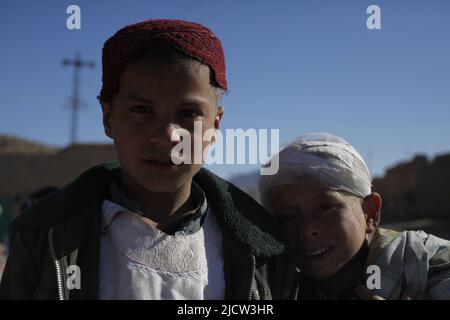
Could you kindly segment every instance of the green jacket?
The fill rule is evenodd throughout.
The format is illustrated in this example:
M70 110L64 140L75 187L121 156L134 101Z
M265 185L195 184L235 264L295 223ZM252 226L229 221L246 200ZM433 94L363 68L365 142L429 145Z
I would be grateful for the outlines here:
M97 299L99 283L99 261L101 208L104 199L108 197L110 184L121 168L116 161L91 168L69 185L41 200L11 223L10 227L14 240L0 285L0 299ZM244 192L204 168L193 179L204 191L221 229L223 238L224 270L226 287L225 299L293 299L296 294L296 271L284 252L284 247L280 241L281 235L269 214ZM72 265L78 266L81 273L81 289L70 289L67 283Z

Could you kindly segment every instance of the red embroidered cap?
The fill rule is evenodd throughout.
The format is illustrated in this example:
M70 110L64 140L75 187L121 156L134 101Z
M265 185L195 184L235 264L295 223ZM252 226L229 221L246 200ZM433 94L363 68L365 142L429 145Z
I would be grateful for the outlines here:
M119 79L120 74L125 70L127 66L144 54L149 50L154 40L160 39L173 46L177 49L209 66L218 87L227 90L227 86L224 53L222 45L220 41L211 30L199 24L181 20L163 19L153 19L126 26L120 30L105 42L102 55L103 83L99 98L103 100L107 101L118 91Z

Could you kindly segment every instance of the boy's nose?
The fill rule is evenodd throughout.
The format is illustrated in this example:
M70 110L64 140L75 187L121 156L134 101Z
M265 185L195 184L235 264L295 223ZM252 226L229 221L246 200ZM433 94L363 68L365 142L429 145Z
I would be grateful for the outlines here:
M152 144L157 145L161 147L170 147L175 145L181 141L181 136L179 130L182 128L178 125L173 123L164 123L166 124L161 124L154 127L151 131L149 139Z
M299 223L298 228L298 234L300 239L302 240L313 239L318 237L322 234L321 233L320 229L316 223L312 222L307 222L309 223Z

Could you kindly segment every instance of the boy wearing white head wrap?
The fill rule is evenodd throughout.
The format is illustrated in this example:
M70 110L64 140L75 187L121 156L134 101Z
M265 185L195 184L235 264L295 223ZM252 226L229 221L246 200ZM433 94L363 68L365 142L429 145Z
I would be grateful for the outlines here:
M381 205L381 196L371 191L371 175L361 155L347 142L341 138L324 133L306 135L290 142L274 157L278 157L279 169L277 174L270 176L261 176L260 185L260 193L263 204L280 222L286 231L288 245L295 263L300 270L299 291L299 299L349 299L353 298L374 299L450 299L450 242L422 232L406 231L402 233L379 228Z

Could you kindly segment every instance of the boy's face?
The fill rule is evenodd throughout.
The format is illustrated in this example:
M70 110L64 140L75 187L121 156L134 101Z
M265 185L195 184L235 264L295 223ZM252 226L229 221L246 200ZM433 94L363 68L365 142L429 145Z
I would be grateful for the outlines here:
M302 185L287 185L274 188L271 204L271 210L282 225L288 236L288 245L296 265L306 274L314 278L324 278L335 274L360 250L365 238L367 225L366 218L361 205L361 199L344 193Z
M193 156L194 121L202 121L202 133L211 128L218 129L223 109L217 106L217 96L215 90L210 84L210 71L208 67L195 61L177 64L165 62L149 56L145 56L130 65L121 75L119 80L119 90L110 103L102 102L103 118L106 134L114 140L118 158L121 162L123 179L154 192L174 192L183 186L190 183L192 178L201 168L201 164L188 164L174 165L171 160L171 150L179 142L171 140L172 131L177 128L187 129L191 134L191 152ZM202 152L211 142L202 142Z

